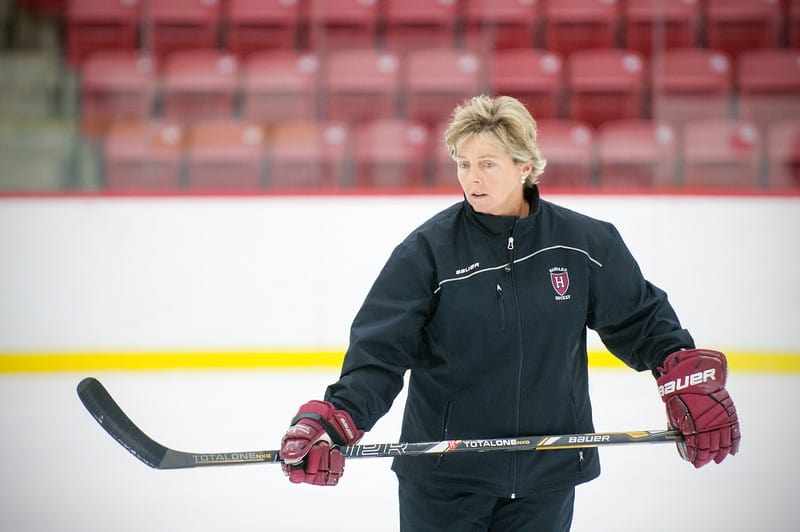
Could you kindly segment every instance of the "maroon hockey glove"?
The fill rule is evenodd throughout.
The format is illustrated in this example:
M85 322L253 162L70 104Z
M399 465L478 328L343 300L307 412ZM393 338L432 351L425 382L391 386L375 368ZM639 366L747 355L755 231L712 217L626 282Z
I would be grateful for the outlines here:
M279 454L283 462L282 469L292 483L306 483L318 485L336 485L344 470L344 456L337 446L354 444L364 435L364 431L357 429L350 415L345 411L336 409L331 403L313 400L301 406L282 440Z
M735 406L725 387L727 372L727 361L723 353L709 350L693 349L673 353L666 358L662 367L657 368L662 375L657 380L659 393L666 405L669 427L680 431L684 436L684 441L678 443L678 450L681 456L698 468L713 460L718 464L729 454L737 454L740 440L740 429Z

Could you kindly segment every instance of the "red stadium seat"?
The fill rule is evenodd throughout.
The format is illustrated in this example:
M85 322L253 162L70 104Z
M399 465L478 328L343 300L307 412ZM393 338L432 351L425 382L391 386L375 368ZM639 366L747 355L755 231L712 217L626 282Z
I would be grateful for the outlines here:
M457 188L460 186L457 178L457 167L446 146L444 140L444 135L449 124L449 120L444 120L430 128L431 134L429 137L427 157L430 163L431 184L436 187L447 188Z
M507 95L515 97L524 103L536 119L556 118L560 116L563 85L563 61L557 53L539 49L525 48L527 49L510 49L496 50L490 55L489 72L489 84L491 92L496 95Z
M759 179L759 168L761 149L761 137L755 125L748 122L710 119L686 123L684 129L682 154L684 166L684 185L691 187L757 187Z
M354 133L355 185L365 187L418 187L424 183L427 166L428 143L429 131L423 123L394 119L363 122L356 127Z
M381 51L374 49L333 50L328 57L326 72L326 80L323 91L326 96L327 116L328 120L351 122L395 117L396 113L400 76L399 72L400 60L396 54L390 51Z
M347 159L350 133L346 125L341 123L322 121L291 121L275 125L272 131L268 148L269 174L269 185L274 188L328 188L346 185L345 163Z
M384 26L383 34L386 47L391 50L398 52L402 52L415 49L454 46L457 8L457 0L392 0L385 3Z
M570 117L576 120L586 122L595 127L608 120L633 119L643 118L643 98L645 65L642 56L636 53L617 49L595 49L575 52L568 57L568 87L570 102Z
M591 185L592 169L594 154L594 132L588 124L569 120L542 120L537 122L538 127L537 144L542 155L547 162L546 169L540 179L544 188L551 187L557 188L566 187L587 187Z
M308 42L310 49L318 51L340 48L366 48L374 46L376 42L380 5L379 0L308 0L309 15Z
M477 55L469 52L448 48L419 50L409 52L405 61L405 108L406 118L422 122L431 127L448 118L454 106L461 103L466 99L480 93L481 85L481 62Z
M767 131L766 145L768 164L768 183L771 188L800 187L800 120L779 121L770 125Z
M168 54L180 50L203 48L215 48L217 44L218 25L220 20L221 12L219 0L149 0L145 18L149 40L145 44L150 46L153 53L159 60L163 60Z
M616 0L560 0L547 2L545 8L545 48L565 55L578 50L598 48L612 48L616 46L616 26L618 22L618 6Z
M696 47L698 43L699 22L701 18L701 0L661 0L657 2L650 0L625 0L624 7L623 26L625 38L626 48L648 56L653 50Z
M143 122L114 124L109 130L104 138L104 151L106 187L113 190L177 189L181 183L181 170L184 146L184 132L179 124L157 121Z
M254 123L231 120L197 121L189 128L186 158L186 172L188 185L192 188L216 190L221 189L257 189L261 184L265 137L262 127Z
M231 55L213 50L189 50L174 52L167 57L162 82L164 115L169 119L187 122L215 118L228 118L234 115L235 98L238 90L238 61Z
M673 184L677 165L677 145L676 136L671 126L650 121L611 121L602 125L598 131L596 140L600 182L602 187L649 188L669 186Z
M252 52L269 49L292 49L296 47L298 35L298 26L300 18L300 0L226 0L227 30L227 46L229 51L241 58Z
M138 0L68 0L65 17L67 60L72 66L77 66L90 54L95 51L110 49L135 49L138 45L140 6Z
M464 27L464 35L467 47L474 50L486 50L516 48L530 48L534 46L535 33L540 14L540 4L533 0L465 0Z
M721 119L731 117L731 96L733 88L732 66L728 56L718 51L696 48L665 50L658 69L653 73L653 115L656 119L667 122L679 129L688 121L703 118L712 118Z
M243 66L242 87L242 112L244 117L252 120L275 122L304 119L315 119L317 115L317 94L319 79L320 60L315 53L289 50L277 51L256 52L247 57Z
M744 51L739 56L737 72L737 83L739 90L739 116L744 119L753 121L763 130L770 122L792 118L800 118L800 49L762 49Z
M156 89L156 79L154 62L151 57L132 50L109 50L92 53L83 63L80 81L82 131L86 135L102 135L111 122L129 120L145 120L150 117Z
M706 47L722 51L734 58L744 51L748 49L777 47L780 43L781 9L780 2L773 0L706 0Z

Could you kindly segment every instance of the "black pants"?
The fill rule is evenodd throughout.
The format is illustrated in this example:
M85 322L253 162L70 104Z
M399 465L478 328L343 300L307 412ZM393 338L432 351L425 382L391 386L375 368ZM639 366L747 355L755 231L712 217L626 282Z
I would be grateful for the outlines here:
M509 499L461 491L453 491L423 484L399 476L400 532L569 532L573 518L574 488L523 498Z

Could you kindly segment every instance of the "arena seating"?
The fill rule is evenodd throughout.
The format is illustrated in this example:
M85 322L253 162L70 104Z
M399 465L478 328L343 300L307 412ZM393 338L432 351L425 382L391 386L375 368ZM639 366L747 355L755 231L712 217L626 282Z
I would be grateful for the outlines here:
M318 116L318 93L320 70L320 59L317 53L288 49L255 52L247 56L242 67L241 86L241 113L245 118L270 123L302 119L311 120Z
M684 128L682 151L684 166L684 185L703 188L728 188L743 187L754 188L758 186L762 144L762 138L755 124L745 121L706 119L687 123Z
M798 189L796 123L800 114L800 2L779 0L308 0L16 0L0 12L0 123L43 133L41 164L30 158L0 167L0 189L96 186L115 190L260 188L457 187L452 161L441 136L454 105L477 93L508 94L521 99L540 122L539 144L548 164L542 186L582 188L759 187ZM210 149L210 138L243 157L230 166L239 168L240 178L226 177L199 153ZM38 177L23 181L11 175L15 168L27 168ZM399 153L414 158L403 171ZM236 143L256 136L260 131L258 145ZM46 167L57 175L43 178Z
M351 133L349 128L345 123L326 121L312 121L292 121L276 124L271 131L267 148L268 168L268 186L277 189L327 189L349 185L349 177L345 175Z
M463 37L466 47L474 50L525 49L534 47L536 34L541 30L541 6L544 2L512 0L465 0L464 4Z
M661 189L673 185L677 164L677 140L673 128L669 125L648 120L606 121L599 129L597 135L597 153L600 183L603 188L624 188Z
M176 51L191 49L211 49L216 47L220 28L221 12L219 0L142 0L147 2L143 15L143 23L146 30L143 37L148 40L146 45L163 65L166 56Z
M549 119L538 122L538 132L537 143L541 152L547 163L545 174L541 177L544 187L569 188L573 187L584 188L592 185L592 172L594 153L595 133L589 124L573 120Z
M337 48L372 47L376 45L378 33L379 10L381 6L377 0L307 0L309 13L308 18L308 29L307 40L309 48L320 52Z
M424 123L397 119L384 119L364 122L356 127L354 135L354 149L355 185L361 187L418 187L423 185L425 179L429 131Z
M232 117L239 84L239 64L235 57L227 53L211 49L192 49L172 52L165 57L162 83L163 101L163 113L165 117L186 123L203 119Z
M105 185L110 190L173 190L182 187L182 169L185 138L184 129L177 123L155 120L140 122L120 122L113 125L104 137Z
M568 59L569 118L585 122L595 127L608 120L635 119L644 118L645 60L640 54L626 50L597 48L573 52Z
M188 128L187 135L186 166L187 185L191 188L211 190L242 189L257 189L261 185L264 154L265 134L262 126L257 123L230 119L196 121Z
M726 54L715 50L696 48L678 48L665 51L659 64L653 68L652 79L653 90L652 95L653 114L678 129L678 134L687 121L703 118L723 119L732 115L733 78L731 61Z
M701 2L688 0L662 0L658 2L651 0L625 0L624 5L623 28L625 48L647 55L656 50L669 50L675 48L692 48L697 46L700 26Z
M393 0L384 4L384 22L382 39L386 48L402 53L411 50L455 46L457 3L453 0Z
M547 50L528 48L497 49L489 53L488 76L489 89L494 94L501 94L513 96L523 101L537 119L557 118L562 113L564 83L563 60L560 55Z
M791 118L800 118L800 49L766 49L744 50L739 56L736 82L739 96L739 116L756 123L763 131L771 122Z
M326 116L329 120L351 122L385 118L394 118L397 112L400 84L400 58L397 52L368 48L366 49L345 49L331 51L325 65L325 81L322 90Z
M777 188L781 189L800 186L800 119L791 119L789 120L781 120L771 124L768 128L766 137L767 155L769 163L768 176L770 188Z
M79 65L91 52L119 48L133 50L139 45L140 3L136 1L110 0L68 0L65 14L67 58L71 65Z
M292 49L296 47L299 33L298 27L301 17L299 0L226 0L224 7L224 15L227 21L227 28L225 40L228 50L241 59L253 52L272 49Z
M722 51L735 59L743 51L756 48L771 48L780 46L781 6L780 1L750 0L705 0L706 40L705 44L710 48Z
M406 118L423 122L430 127L449 117L454 106L470 96L480 93L482 78L482 68L479 56L471 52L450 48L412 50L405 57L403 88L405 96L405 114Z
M566 55L575 51L599 48L614 48L617 44L618 5L615 0L560 0L545 2L544 18L545 34L544 42L547 49Z
M151 117L156 95L156 68L152 56L144 55L138 50L113 49L94 52L86 58L82 66L80 95L82 104L81 113L82 130L85 135L101 137L113 122L134 120L145 121Z

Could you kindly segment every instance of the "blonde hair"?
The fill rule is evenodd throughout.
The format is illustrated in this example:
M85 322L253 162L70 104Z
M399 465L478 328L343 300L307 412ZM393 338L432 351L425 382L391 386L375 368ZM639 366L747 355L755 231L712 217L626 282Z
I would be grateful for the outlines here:
M536 144L537 134L537 126L535 120L525 106L518 100L509 96L490 97L484 94L466 100L454 109L444 136L445 143L452 157L456 157L460 146L470 137L479 133L491 133L518 164L532 164L533 168L524 181L525 187L531 187L539 182L538 176L542 174L547 162L542 156Z

